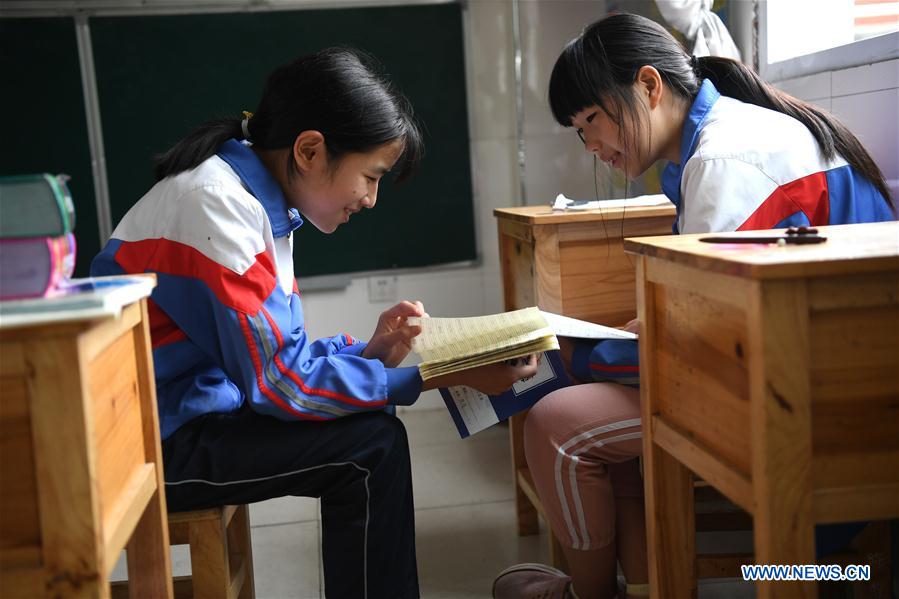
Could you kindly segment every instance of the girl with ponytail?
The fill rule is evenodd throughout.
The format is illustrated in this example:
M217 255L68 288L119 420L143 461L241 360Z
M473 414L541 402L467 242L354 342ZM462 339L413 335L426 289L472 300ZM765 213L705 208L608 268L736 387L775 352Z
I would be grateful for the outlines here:
M178 511L254 502L287 495L321 497L324 579L328 598L418 597L410 462L406 433L392 406L413 404L424 389L463 384L493 394L536 372L536 358L520 365L490 365L422 383L417 368L398 368L421 328L407 324L406 317L426 315L420 302L402 302L382 314L367 344L345 333L317 340L308 338L293 266L292 239L304 220L328 234L357 212L376 206L379 179L393 169L404 179L422 153L421 135L407 100L353 51L328 48L278 68L270 75L255 114L207 122L156 159L157 184L127 213L92 266L93 275L154 272L158 280L149 307L168 509Z
M564 48L554 67L549 84L549 105L558 124L574 128L588 151L633 179L661 159L668 162L662 178L663 191L676 206L675 234L870 222L894 219L893 207L882 173L857 138L831 114L771 87L738 61L717 57L691 57L665 29L647 18L617 13L592 24ZM530 411L525 427L525 448L529 466L554 533L560 540L572 574L574 590L580 597L603 598L616 596L616 561L627 579L627 597L648 595L642 482L636 458L642 453L636 342L608 340L595 345L563 345L563 355L579 384L548 394ZM516 578L507 574L497 580L496 597L517 596ZM546 589L571 585L565 576L545 574ZM517 578L535 589L533 571Z
M675 231L684 233L869 222L892 218L892 204L882 173L857 138L831 114L769 86L741 62L721 57L690 57L666 30L649 19L629 14L615 14L588 27L579 37L568 44L554 66L549 85L549 101L555 119L564 126L575 128L588 150L633 178L661 159L670 162L663 175L663 190L678 209Z

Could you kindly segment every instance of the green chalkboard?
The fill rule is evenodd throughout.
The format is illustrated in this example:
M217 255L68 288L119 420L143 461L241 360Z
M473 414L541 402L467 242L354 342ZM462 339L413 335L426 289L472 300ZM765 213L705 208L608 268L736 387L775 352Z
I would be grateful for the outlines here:
M352 46L374 55L383 65L383 69L411 101L425 129L426 156L415 178L399 186L385 180L379 191L377 208L362 212L332 235L323 235L306 223L295 236L295 264L298 277L430 265L470 260L476 257L466 102L461 5L457 4L163 16L93 17L90 22L107 161L113 225L117 222L153 183L151 159L208 118L236 114L256 107L267 74L279 65L311 51L334 45Z
M0 22L0 74L3 90L0 94L0 141L0 175L43 173L65 173L71 176L69 183L75 205L77 250L76 276L88 275L90 261L99 250L100 245L90 155L74 21L70 18L2 18Z

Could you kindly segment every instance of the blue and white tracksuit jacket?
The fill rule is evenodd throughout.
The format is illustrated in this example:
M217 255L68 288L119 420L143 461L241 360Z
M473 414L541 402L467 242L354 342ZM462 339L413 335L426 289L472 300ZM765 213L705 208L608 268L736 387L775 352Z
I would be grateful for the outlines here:
M688 114L683 133L680 164L669 163L663 174L661 188L678 209L673 233L697 233L771 229L795 226L817 226L886 221L895 219L890 206L874 186L839 156L829 161L824 158L813 136L802 123L786 115L721 95L709 80L704 80ZM572 361L573 374L583 381L600 380L636 384L639 379L637 343L632 341L606 340L594 346L584 345L576 347Z
M156 272L158 284L149 302L161 434L164 440L187 421L207 413L231 413L248 403L253 410L285 420L328 420L362 411L382 409L387 405L409 405L417 399L422 385L417 368L386 368L381 361L360 357L365 345L345 333L317 341L307 338L301 304L294 276L291 233L303 223L298 212L288 208L279 186L249 147L231 139L197 168L160 180L123 218L105 247L92 263L91 275Z

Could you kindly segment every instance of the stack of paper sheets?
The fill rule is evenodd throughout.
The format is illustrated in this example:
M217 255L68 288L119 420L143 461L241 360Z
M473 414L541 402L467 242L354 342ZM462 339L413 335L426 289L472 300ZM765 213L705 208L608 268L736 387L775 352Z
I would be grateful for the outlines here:
M491 364L559 348L555 334L538 308L531 308L485 316L462 318L409 318L408 323L422 327L422 333L413 339L413 350L421 356L424 361L418 366L423 380L484 365Z

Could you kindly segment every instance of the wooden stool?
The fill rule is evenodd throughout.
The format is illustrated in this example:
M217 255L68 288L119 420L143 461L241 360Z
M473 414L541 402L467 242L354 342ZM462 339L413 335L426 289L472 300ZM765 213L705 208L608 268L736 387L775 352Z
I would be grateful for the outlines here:
M174 594L176 599L255 599L252 553L248 505L240 505L185 512L169 513L168 518L170 545L190 545L191 576L174 577ZM127 582L113 584L113 598L127 597Z

